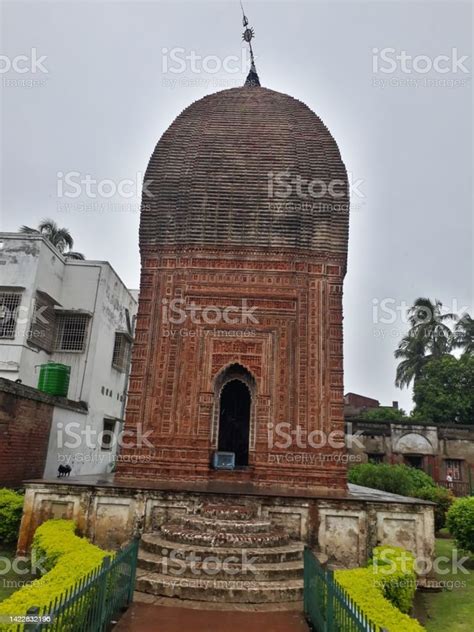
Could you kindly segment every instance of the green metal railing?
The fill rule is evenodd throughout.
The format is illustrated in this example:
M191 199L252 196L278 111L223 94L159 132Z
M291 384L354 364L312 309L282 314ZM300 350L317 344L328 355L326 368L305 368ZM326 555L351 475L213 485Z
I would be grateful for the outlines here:
M317 632L384 632L381 628L372 622L360 609L334 578L333 572L322 567L310 549L306 548L304 552L304 609L306 617Z
M17 628L26 632L38 632L42 631L61 632L103 632L108 629L111 623L132 601L136 575L138 548L138 538L112 558L108 557L104 558L103 564L70 588L44 608L31 608L26 615L30 617L31 622Z

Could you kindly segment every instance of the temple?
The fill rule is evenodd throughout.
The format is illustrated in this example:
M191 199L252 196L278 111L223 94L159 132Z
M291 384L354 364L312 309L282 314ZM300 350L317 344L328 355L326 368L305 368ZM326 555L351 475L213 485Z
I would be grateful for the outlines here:
M119 452L115 474L28 481L18 551L27 550L37 525L50 517L74 518L80 531L103 547L118 547L134 536L141 538L137 590L151 595L207 601L251 603L273 602L297 603L302 599L303 546L310 545L322 561L337 568L364 565L376 545L398 544L427 559L433 554L433 504L348 484L343 412L343 285L347 264L349 209L348 176L336 142L320 118L304 102L261 86L251 50L251 69L244 85L206 96L185 109L159 139L146 170L140 223L141 283L125 424L127 439ZM171 552L218 556L241 555L249 549L259 562L251 589L225 584L206 590L189 584L190 567L180 579L165 573ZM253 34L244 17L244 38L250 45Z
M126 420L126 430L148 433L148 444L127 449L136 457L136 464L119 463L117 476L134 478L222 479L251 481L261 485L274 483L308 488L345 489L346 467L339 457L343 451L342 287L346 269L349 207L346 171L336 143L318 116L297 99L262 87L248 85L207 96L188 107L171 125L156 146L145 175L148 186L143 197L140 231L141 287ZM213 452L220 450L235 452L237 468L230 473L212 469Z

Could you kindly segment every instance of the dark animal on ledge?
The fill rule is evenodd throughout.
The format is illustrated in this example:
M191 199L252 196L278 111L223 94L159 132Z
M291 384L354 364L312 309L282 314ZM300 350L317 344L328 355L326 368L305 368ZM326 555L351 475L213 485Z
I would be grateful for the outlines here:
M72 469L70 465L64 465L60 464L58 468L58 478L60 477L69 476L71 472Z

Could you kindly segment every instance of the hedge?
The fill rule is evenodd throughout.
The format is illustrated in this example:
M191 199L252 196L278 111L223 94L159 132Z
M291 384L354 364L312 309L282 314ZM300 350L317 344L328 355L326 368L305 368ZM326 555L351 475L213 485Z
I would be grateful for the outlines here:
M75 525L73 521L61 520L49 520L36 529L32 547L37 558L48 572L38 579L18 590L0 604L0 615L23 615L33 606L38 606L40 610L73 586L86 575L101 565L104 558L111 553L101 549L82 538L75 535ZM0 630L9 630L17 628L9 625L0 625Z
M388 492L408 496L416 496L416 492L421 489L428 487L435 487L435 482L429 475L418 469L401 464L389 464L383 463L379 464L367 463L363 463L351 467L348 472L348 479L350 483L377 489Z
M455 497L449 489L436 485L431 476L419 469L401 464L383 464L364 463L356 465L349 469L348 480L352 483L385 491L427 500L435 503L434 514L436 532L445 526L446 514Z
M452 505L447 514L447 526L450 533L454 536L457 546L461 549L474 554L474 496L457 499Z
M16 542L19 530L21 520L24 496L10 489L2 488L0 490L0 543L4 544L8 544Z
M416 587L416 575L413 569L414 565L414 557L402 548L384 546L375 548L373 552L373 558L368 567L335 571L335 579L341 585L369 619L382 628L392 632L421 632L426 629L417 621L406 614L411 608Z

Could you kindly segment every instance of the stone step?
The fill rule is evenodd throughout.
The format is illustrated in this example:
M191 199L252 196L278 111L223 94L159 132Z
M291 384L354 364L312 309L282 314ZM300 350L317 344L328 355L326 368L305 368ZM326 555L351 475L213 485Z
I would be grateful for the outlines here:
M203 579L179 578L172 578L168 575L141 572L137 574L136 590L163 597L172 597L197 601L235 603L256 603L289 602L300 601L303 596L303 580L270 581L266 582L231 580L221 580L210 578Z
M183 577L198 579L225 579L267 581L294 579L301 579L303 575L303 560L297 560L286 562L276 562L258 563L250 557L244 559L236 557L230 557L224 561L218 560L214 557L201 559L196 555L190 560L184 560L166 557L146 551L140 549L138 557L138 567L141 571L154 573L178 578Z
M290 542L284 545L273 547L250 547L239 551L234 547L222 547L216 548L211 545L205 546L196 545L188 543L178 543L167 540L162 534L152 533L142 534L141 543L142 550L161 555L169 556L173 551L175 555L179 555L181 559L185 559L194 554L198 556L202 559L207 558L215 558L224 561L230 557L244 553L249 558L256 558L255 563L272 563L302 560L304 545L300 542Z
M242 520L228 519L221 519L210 517L204 514L198 514L180 517L176 522L187 528L201 531L202 532L215 532L217 531L231 533L245 533L268 532L272 525L271 520L255 519Z
M240 612L250 612L255 613L270 612L272 613L283 612L285 616L288 611L302 613L303 609L303 601L299 600L291 602L273 602L256 604L236 603L230 605L223 602L207 602L181 599L177 603L176 599L135 591L133 597L134 603L142 603L174 608L176 607L194 610L203 610L217 612L225 611ZM266 629L260 628L262 632L268 632ZM186 629L182 632L188 632Z
M168 523L161 526L161 533L163 537L170 541L180 543L188 543L194 545L203 546L224 547L229 546L241 548L254 547L272 547L282 545L289 542L289 536L281 529L273 527L267 532L244 533L224 532L219 531L211 532L202 532L184 527L177 523Z
M217 504L207 503L198 508L197 513L206 517L227 520L243 520L241 521L250 520L256 517L257 513L257 508L253 506L243 505Z

